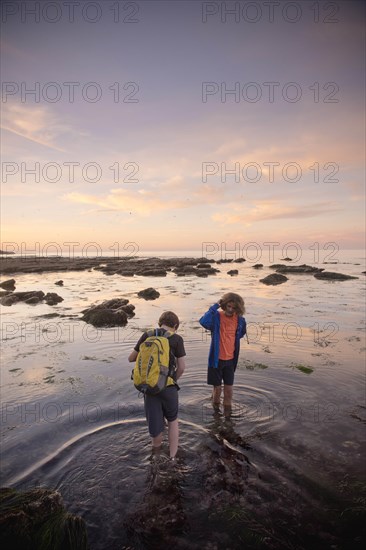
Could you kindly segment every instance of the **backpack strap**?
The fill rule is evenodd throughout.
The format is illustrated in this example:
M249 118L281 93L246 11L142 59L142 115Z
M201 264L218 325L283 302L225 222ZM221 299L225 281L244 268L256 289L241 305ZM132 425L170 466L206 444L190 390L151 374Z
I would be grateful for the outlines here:
M159 331L162 330L164 331L162 335L161 333L160 336L163 336L167 338L170 338L174 333L171 332L164 329L161 329L160 327L158 328L147 330L146 333L148 337L153 336L159 336Z

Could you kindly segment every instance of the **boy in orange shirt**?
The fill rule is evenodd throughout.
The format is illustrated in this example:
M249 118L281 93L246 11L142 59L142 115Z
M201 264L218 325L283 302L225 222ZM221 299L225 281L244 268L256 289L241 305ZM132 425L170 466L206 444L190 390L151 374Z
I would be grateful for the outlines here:
M230 413L231 409L233 392L234 375L238 361L240 346L240 340L246 333L246 322L243 316L245 309L243 300L238 294L232 293L226 293L219 302L210 307L208 311L202 316L199 322L205 328L211 331L211 335L212 339L209 353L207 383L213 386L212 400L215 407L220 406L221 386L224 381L224 409Z

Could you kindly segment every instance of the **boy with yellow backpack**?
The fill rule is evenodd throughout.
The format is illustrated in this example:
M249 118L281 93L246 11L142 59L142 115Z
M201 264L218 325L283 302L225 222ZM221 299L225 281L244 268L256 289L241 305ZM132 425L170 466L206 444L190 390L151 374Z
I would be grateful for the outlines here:
M168 435L170 458L174 461L178 448L179 433L178 422L178 392L179 388L177 381L182 375L185 369L185 352L183 338L176 333L179 326L179 319L175 313L168 311L161 315L158 322L159 328L145 333L141 336L133 350L129 356L128 360L136 363L133 372L133 380L136 388L144 394L145 412L152 443L153 451L159 450L162 444L165 417L168 422Z

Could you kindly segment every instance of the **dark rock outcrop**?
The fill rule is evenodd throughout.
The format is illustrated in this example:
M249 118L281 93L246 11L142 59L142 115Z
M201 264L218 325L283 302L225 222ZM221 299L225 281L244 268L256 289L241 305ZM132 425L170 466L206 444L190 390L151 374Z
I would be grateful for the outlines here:
M274 273L267 276L263 279L260 279L260 282L267 285L278 285L283 283L287 281L288 279L287 277L278 273Z
M232 276L237 275L238 275L238 270L234 269L232 270L230 270L226 273Z
M129 304L129 299L114 298L116 299L107 300L99 304L90 307L82 311L83 315L81 319L86 322L96 327L108 327L125 326L130 318L134 316L135 305Z
M11 293L5 296L0 299L0 303L5 306L10 306L17 302L22 301L28 304L37 304L41 302L45 297L44 291L29 291L27 292L17 292Z
M55 285L62 286L63 286L64 283L63 280L59 280L55 282Z
M4 306L10 306L20 301L19 298L15 295L14 294L10 293L0 298L0 304Z
M276 270L280 268L287 267L285 264L273 264L269 266L272 269L276 269Z
M41 548L56 550L89 550L85 521L80 517L68 513L64 506L62 498L59 492L47 489L34 489L22 493L10 488L0 488L0 521L1 533L0 537L1 547L5 549L30 550L37 550Z
M233 261L233 259L221 259L217 261L217 264L228 263L232 263Z
M6 290L14 291L16 287L15 286L15 279L11 279L4 281L1 284L0 282L0 287Z
M258 264L253 265L254 270L255 269L258 269L263 268L263 264L258 263Z
M301 264L303 265L295 266L282 266L277 268L276 271L278 273L282 273L307 274L313 274L318 273L325 270L323 268L319 268L307 265L305 264Z
M332 280L342 281L347 280L354 279L358 279L358 277L347 275L340 273L323 271L322 272L316 273L314 275L317 279Z
M146 300L153 300L157 299L160 295L160 293L155 289L151 287L148 288L138 292L138 296L141 298L143 298Z
M150 269L148 268L144 269L143 269L137 272L138 275L149 276L165 276L167 275L167 271L165 269L153 268Z
M47 293L44 298L45 303L48 305L55 305L63 301L63 298L56 293Z
M123 311L115 311L108 309L99 309L86 312L81 319L86 322L98 328L103 327L108 327L125 326L127 323L127 314Z
M22 301L26 303L31 305L38 304L44 301L48 305L55 305L58 303L63 301L62 297L55 293L48 293L46 294L42 291L26 291L24 292L15 292L9 293L4 296L0 298L0 303L5 306L10 306L17 302Z

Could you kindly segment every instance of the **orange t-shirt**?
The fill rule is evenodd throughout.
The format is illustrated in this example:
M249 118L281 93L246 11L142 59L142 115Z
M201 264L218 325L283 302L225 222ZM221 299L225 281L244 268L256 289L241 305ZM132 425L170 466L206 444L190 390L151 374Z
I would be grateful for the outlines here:
M224 312L220 310L220 338L219 359L224 360L229 360L234 357L235 345L235 336L238 322L238 318L236 314L231 317L226 316Z

